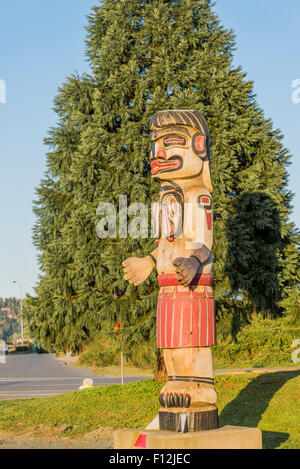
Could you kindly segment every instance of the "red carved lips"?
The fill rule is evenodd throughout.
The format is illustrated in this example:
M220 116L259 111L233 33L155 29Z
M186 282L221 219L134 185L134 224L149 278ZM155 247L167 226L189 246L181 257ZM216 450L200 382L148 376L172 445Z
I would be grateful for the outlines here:
M181 167L180 166L180 161L176 160L171 160L162 163L155 160L151 162L151 174L154 175L163 170L173 169Z

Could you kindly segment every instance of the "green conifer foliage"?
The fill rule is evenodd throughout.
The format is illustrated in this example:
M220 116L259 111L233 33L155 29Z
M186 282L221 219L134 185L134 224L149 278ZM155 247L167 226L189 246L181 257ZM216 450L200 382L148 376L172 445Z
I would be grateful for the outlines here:
M149 207L160 189L151 179L149 165L150 142L148 124L151 115L161 109L196 109L206 117L211 131L211 157L214 194L214 289L218 307L218 325L220 336L237 332L241 324L255 313L273 316L285 314L292 320L299 318L299 233L289 221L292 194L287 189L289 154L282 144L282 136L264 116L253 95L253 86L241 69L233 67L234 34L221 26L209 0L106 0L92 9L87 29L87 54L91 68L91 76L71 77L61 87L54 103L60 121L48 138L47 172L37 191L35 210L37 221L34 231L34 242L39 249L42 274L34 297L27 297L26 310L32 333L37 335L43 346L57 350L79 350L92 332L104 326L111 330L117 320L123 325L126 344L129 348L141 341L149 341L149 352L155 350L155 327L157 288L155 273L141 286L133 287L123 280L121 261L131 256L144 256L156 247L151 237L136 239L131 237L99 239L95 231L99 218L96 212L98 204L110 202L118 209L120 195L126 195L130 204L143 202Z
M9 341L13 339L14 334L18 334L20 331L20 300L16 298L0 298L0 341Z

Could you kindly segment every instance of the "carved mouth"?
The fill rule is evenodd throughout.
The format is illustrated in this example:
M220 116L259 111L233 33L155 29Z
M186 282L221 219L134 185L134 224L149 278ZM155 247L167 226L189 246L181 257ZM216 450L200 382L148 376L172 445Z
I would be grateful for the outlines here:
M175 159L171 160L172 159L169 160L164 162L160 162L157 160L152 161L150 167L151 165L151 175L155 175L160 172L164 171L172 171L177 169L181 167L182 163L181 159Z

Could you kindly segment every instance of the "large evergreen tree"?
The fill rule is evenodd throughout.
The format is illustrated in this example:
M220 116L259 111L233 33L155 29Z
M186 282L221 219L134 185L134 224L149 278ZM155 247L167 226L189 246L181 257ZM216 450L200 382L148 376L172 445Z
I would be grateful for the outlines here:
M41 277L34 297L27 297L26 312L33 333L37 335L43 346L57 350L79 350L90 334L102 327L112 328L117 319L124 327L127 343L131 345L139 341L149 341L149 350L154 350L157 285L154 273L142 286L133 287L123 280L121 264L130 255L142 256L154 249L153 239L112 238L98 239L96 232L98 203L111 202L118 208L120 195L127 195L129 204L140 202L150 205L159 189L151 179L149 167L150 142L148 124L151 115L162 109L197 109L207 119L211 132L211 156L214 193L214 289L218 307L218 334L236 333L242 322L249 319L253 313L277 316L285 314L292 320L299 318L299 233L288 220L291 209L291 194L287 188L289 154L282 144L282 136L264 116L253 95L253 85L241 70L232 65L232 55L235 45L233 33L221 27L210 0L105 0L93 9L87 29L87 54L91 68L90 76L71 76L61 87L54 103L60 121L48 138L47 172L37 191L38 196L34 206L37 220L34 230L34 241L40 252Z
M12 339L13 335L20 331L19 316L20 318L20 301L16 298L4 298L4 299L0 297L0 340L8 341Z

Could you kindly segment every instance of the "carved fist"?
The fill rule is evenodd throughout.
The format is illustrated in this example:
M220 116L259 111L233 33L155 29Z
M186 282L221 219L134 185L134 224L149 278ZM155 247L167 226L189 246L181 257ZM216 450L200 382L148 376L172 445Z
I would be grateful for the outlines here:
M200 262L195 258L193 257L185 258L179 257L179 258L174 259L173 264L176 268L177 281L183 286L187 286L190 284L194 277L197 273L200 266Z
M151 258L147 256L143 258L132 257L125 260L122 264L124 267L124 279L130 281L128 282L136 286L144 282L150 275L154 267L154 263Z

